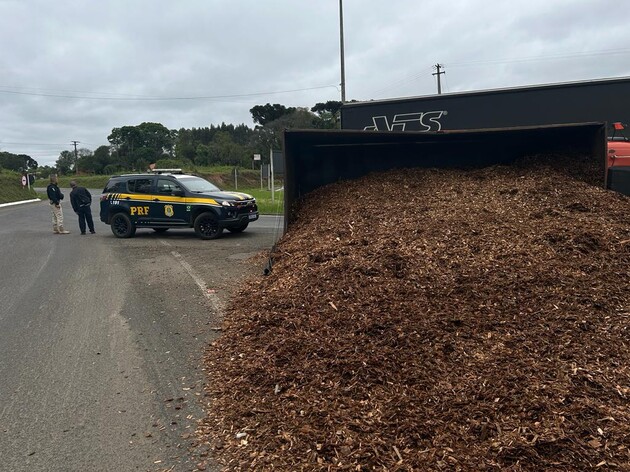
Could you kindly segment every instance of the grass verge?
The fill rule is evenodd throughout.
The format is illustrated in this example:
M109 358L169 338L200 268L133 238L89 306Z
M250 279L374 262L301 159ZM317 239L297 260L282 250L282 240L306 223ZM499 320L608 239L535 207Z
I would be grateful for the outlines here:
M22 187L21 182L21 175L15 172L14 172L4 170L0 172L0 204L9 203L38 198L37 193L32 189Z

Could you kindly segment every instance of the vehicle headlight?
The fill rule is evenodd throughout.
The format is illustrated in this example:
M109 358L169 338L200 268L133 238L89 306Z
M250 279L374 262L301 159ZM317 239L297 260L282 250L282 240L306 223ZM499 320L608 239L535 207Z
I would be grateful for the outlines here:
M223 201L222 200L221 205L228 207L232 207L233 206L232 202L228 201Z

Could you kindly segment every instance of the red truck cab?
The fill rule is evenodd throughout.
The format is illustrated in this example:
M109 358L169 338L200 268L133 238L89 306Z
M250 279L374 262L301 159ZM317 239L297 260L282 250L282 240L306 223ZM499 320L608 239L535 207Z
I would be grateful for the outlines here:
M630 139L624 133L625 126L620 123L613 123L613 135L608 138L607 147L606 187L626 195L630 196Z
M626 140L609 140L608 145L608 168L613 167L630 166L630 141Z
M630 167L630 138L624 135L625 127L622 123L613 123L613 135L608 138L607 161L607 168L616 167ZM616 135L618 131L620 135Z

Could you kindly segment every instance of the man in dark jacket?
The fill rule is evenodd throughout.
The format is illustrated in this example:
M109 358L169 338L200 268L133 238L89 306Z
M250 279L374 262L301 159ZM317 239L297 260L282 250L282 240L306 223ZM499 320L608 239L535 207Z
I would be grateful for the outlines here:
M51 173L50 178L50 183L47 187L47 195L49 199L52 213L53 232L56 234L69 234L69 231L64 230L63 225L63 214L61 206L61 201L64 197L57 184L57 176Z
M70 199L73 209L78 216L81 235L86 235L86 222L91 234L95 233L94 225L91 210L91 204L92 200L90 192L84 187L78 186L75 180L70 182L71 189Z

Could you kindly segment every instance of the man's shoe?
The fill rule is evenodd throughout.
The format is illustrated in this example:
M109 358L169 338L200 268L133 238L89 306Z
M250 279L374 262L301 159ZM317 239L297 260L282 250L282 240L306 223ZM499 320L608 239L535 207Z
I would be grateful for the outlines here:
M64 227L59 227L59 234L69 234L71 233L63 228Z
M82 235L86 235L86 233L84 232L79 233Z
M96 231L92 230L91 229L90 234L95 234L95 232Z

